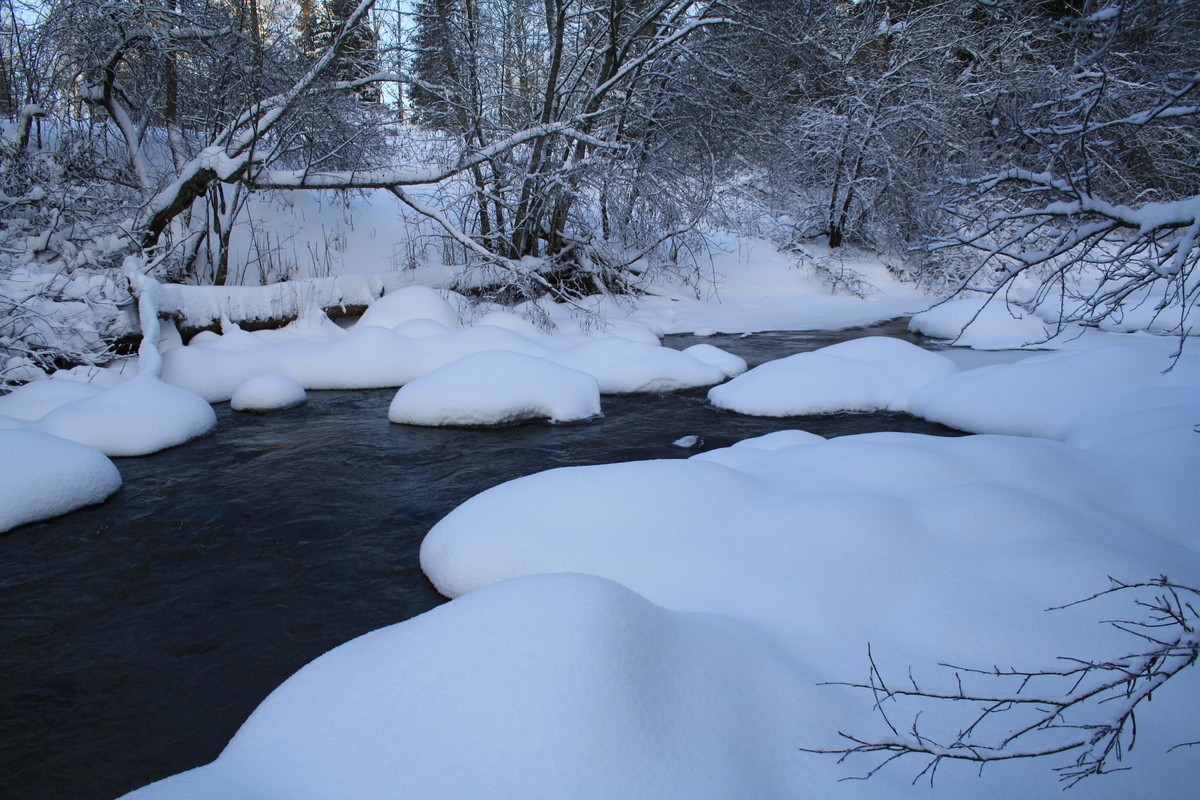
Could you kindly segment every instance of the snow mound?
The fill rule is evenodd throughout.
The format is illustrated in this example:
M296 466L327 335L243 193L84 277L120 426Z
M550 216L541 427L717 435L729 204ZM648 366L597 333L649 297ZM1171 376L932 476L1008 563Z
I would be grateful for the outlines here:
M398 391L389 408L389 419L396 423L436 426L445 425L495 425L544 417L554 423L588 419L600 413L599 385L591 376L533 356L503 351L489 351L464 357L407 384Z
M391 328L411 320L432 320L452 329L458 327L459 317L458 311L445 298L444 293L428 287L412 286L390 292L374 302L369 306L356 325L365 327L372 326Z
M396 328L357 325L342 336L313 336L268 342L260 335L237 330L187 345L164 352L164 380L192 391L213 403L229 400L237 387L256 375L283 374L307 389L341 389L397 387L470 354L487 351L504 350L534 355L546 353L546 348L510 331L490 326L479 326L465 330L451 330L433 320L413 320L397 324Z
M682 352L700 361L715 366L723 371L727 377L735 377L747 371L748 366L745 360L740 357L708 344L698 344L686 348Z
M633 341L615 336L610 336L593 340L577 346L553 352L547 357L551 361L594 376L600 385L601 392L608 394L647 392L666 392L718 383L727 378L725 369L697 358L689 354L654 344Z
M23 524L63 514L85 506L102 502L119 488L122 482L118 470L106 456L94 449L47 434L28 430L0 430L0 533Z
M1162 373L1172 364L1163 357L1161 349L1151 344L1131 343L1031 356L1013 364L1002 364L964 371L917 388L895 402L896 409L967 431L1062 438L1072 417L1114 392L1141 386L1200 385L1200 359L1184 356L1167 376Z
M326 800L409 797L468 798L686 798L775 797L802 796L794 774L795 721L810 714L787 689L803 678L763 635L733 620L668 611L609 581L579 575L547 575L500 585L342 645L303 668L264 701L214 763L126 795L131 800L218 796L230 800L297 797Z
M699 349L700 358L662 346L650 328L639 323L612 323L607 332L593 335L568 331L546 336L512 314L494 312L466 329L448 325L450 306L433 290L418 292L415 287L388 294L367 311L384 306L371 323L367 316L347 332L334 334L276 331L251 333L230 325L222 335L197 335L188 346L172 348L163 353L163 379L215 403L229 400L236 389L252 377L267 374L285 375L307 389L397 388L467 356L491 350L550 358L557 364L594 375L606 392L664 391L718 383L745 365L740 359L715 348ZM443 319L405 315L441 314Z
M799 679L780 697L814 710L833 700L814 681L851 679L865 667L865 645L869 642L882 669L901 678L917 664L924 689L941 662L988 666L992 657L1019 664L1052 665L1062 655L1093 659L1131 646L1119 633L1096 626L1099 609L1044 610L1104 589L1107 574L1132 579L1165 573L1186 584L1200 578L1200 561L1176 540L1182 532L1161 531L1157 501L1126 480L1124 465L1059 442L1023 437L981 436L950 439L903 434L872 434L827 440L797 433L777 435L688 459L555 469L503 484L466 502L434 527L421 547L421 565L441 592L470 599L479 589L522 576L561 572L584 573L615 580L666 609L711 613L750 622L797 659L797 675L812 669L815 680ZM1130 784L1089 784L1089 797L1124 797L1149 785L1183 791L1197 761L1174 762L1164 753L1172 741L1186 741L1200 703L1193 683L1173 687L1171 707L1155 703L1153 723L1138 725L1167 743L1162 751L1142 750ZM979 781L972 769L939 771L940 797L1057 797L1061 791L1048 767L996 771ZM901 797L915 770L896 769L873 778L863 796L836 782L853 769L800 759L792 767L797 775L817 769L808 785L813 797ZM836 742L836 731L869 724L870 697L840 696L836 710L806 719L802 747L825 730L825 744ZM931 709L920 719L926 732L956 724ZM1171 501L1182 515L1200 513L1195 492Z
M909 323L909 330L935 339L954 340L957 345L976 349L1012 349L1047 341L1055 333L1039 318L1005 302L1000 298L986 296L947 300L923 312L913 315Z
M267 374L250 378L233 392L230 402L233 409L239 411L253 411L262 412L292 408L303 404L307 398L304 388L298 383L287 376L275 374Z
M843 411L862 412L887 409L896 397L906 391L956 372L956 366L948 359L901 340L884 337L864 337L765 363L725 384L709 390L709 400L717 407L755 416L786 416L831 413Z
M41 418L51 411L65 404L97 395L102 391L100 387L74 380L55 379L53 380L39 380L19 386L10 393L0 397L0 415L22 420L33 421Z
M165 383L146 372L100 393L58 407L38 420L39 427L47 432L94 448L110 456L133 456L144 455L174 446L210 432L216 425L216 417L210 405L195 394Z

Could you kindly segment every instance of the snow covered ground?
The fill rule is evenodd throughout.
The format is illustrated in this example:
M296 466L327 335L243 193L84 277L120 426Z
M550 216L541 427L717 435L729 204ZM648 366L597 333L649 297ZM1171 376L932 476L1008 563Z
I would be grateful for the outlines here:
M503 484L464 503L432 529L421 550L422 566L439 590L456 600L427 614L347 642L305 667L263 702L215 762L133 792L134 798L724 798L1059 797L1054 771L1071 755L991 765L942 764L932 788L910 784L924 762L902 759L867 781L840 781L878 764L802 752L843 745L838 731L887 742L917 729L927 739L949 743L965 725L960 712L932 701L888 704L894 734L872 707L871 693L827 682L868 680L872 657L884 680L944 692L1016 691L1012 683L937 666L1054 668L1060 657L1100 660L1126 656L1139 642L1100 621L1140 613L1120 596L1049 612L1108 587L1108 576L1139 582L1161 576L1200 587L1200 497L1189 484L1200 465L1200 356L1169 359L1176 341L1098 331L1045 343L1040 322L987 312L975 343L984 348L1030 344L1052 352L927 353L895 340L865 339L745 370L737 358L707 345L679 354L658 345L661 333L831 328L871 323L931 304L867 259L859 265L874 289L867 299L839 297L759 242L717 257L712 267L729 275L715 300L684 284L662 285L638 302L597 299L584 304L602 318L551 307L552 334L508 310L467 312L454 295L421 287L393 288L349 331L334 326L305 301L298 321L279 331L204 333L184 347L168 326L134 378L104 372L94 388L67 374L0 397L0 467L34 485L57 480L49 497L0 518L0 529L101 499L119 485L102 454L49 435L73 436L120 456L140 433L126 419L153 412L152 438L136 450L204 432L199 407L244 395L263 408L315 388L399 386L391 418L421 424L501 422L528 415L577 420L602 410L603 393L714 385L712 401L742 412L784 414L874 407L906 411L980 434L955 440L895 433L827 439L788 430L688 459L551 470ZM1087 780L1086 797L1190 796L1200 764L1200 748L1168 749L1198 737L1200 678L1185 671L1138 711L1138 743L1122 764L1133 769ZM913 322L931 334L952 339L949 304ZM1001 735L1021 718L1017 713L988 720L977 736ZM39 460L23 458L49 441L81 450ZM1105 719L1107 706L1086 706L1069 722L1086 725ZM170 289L155 299L186 311L187 295ZM0 508L16 508L13 481L3 480ZM1050 680L1037 691L1064 690Z

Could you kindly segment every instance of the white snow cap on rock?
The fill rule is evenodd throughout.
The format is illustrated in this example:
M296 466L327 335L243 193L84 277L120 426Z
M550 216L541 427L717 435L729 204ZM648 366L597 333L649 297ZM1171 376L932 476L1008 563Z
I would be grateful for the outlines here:
M957 345L982 350L1009 349L1042 343L1053 335L1053 331L1038 317L1004 301L1002 297L983 296L946 300L927 310L912 316L909 323L909 330L935 339L954 340Z
M122 481L118 470L106 456L94 449L45 433L29 430L0 430L0 533L22 524L55 516L103 501L121 486Z
M603 337L566 349L553 352L546 358L551 361L592 375L599 381L601 392L608 394L644 392L665 392L719 383L728 377L725 369L686 353L657 345L633 341L616 337Z
M75 380L56 379L54 380L37 380L18 387L8 394L0 397L0 415L22 420L33 421L39 419L60 406L78 400L93 397L102 391L101 387Z
M740 357L709 344L703 343L694 345L684 349L683 353L705 363L715 366L723 371L727 377L735 377L747 371L748 366L745 360Z
M216 417L210 405L195 394L160 381L151 374L141 374L101 393L59 406L38 421L40 428L55 435L93 447L110 456L135 456L153 453L209 433L216 425Z
M363 327L372 326L391 328L411 320L432 320L440 323L450 329L458 328L459 314L457 310L446 298L444 293L428 287L412 286L390 292L371 304L356 324Z
M170 778L125 796L129 800L305 798L309 800L390 800L401 797L459 800L527 800L531 798L727 800L734 797L773 798L804 797L796 745L800 722L814 713L790 687L808 682L762 633L736 620L667 610L610 581L583 575L543 575L492 587L402 623L361 636L309 664L267 697L214 763Z
M948 359L904 341L887 337L864 337L765 363L709 391L709 400L717 407L755 416L786 416L831 413L843 411L860 412L887 409L896 397L908 390L953 373L957 367Z
M275 374L266 374L250 378L235 390L230 401L232 410L261 412L293 408L304 403L307 398L304 388L298 383L287 376Z
M396 423L433 426L454 425L468 426L505 424L529 419L544 418L552 422L566 422L588 419L600 413L600 388L592 376L533 356L501 351L487 351L464 357L407 384L398 391L389 408L389 419Z

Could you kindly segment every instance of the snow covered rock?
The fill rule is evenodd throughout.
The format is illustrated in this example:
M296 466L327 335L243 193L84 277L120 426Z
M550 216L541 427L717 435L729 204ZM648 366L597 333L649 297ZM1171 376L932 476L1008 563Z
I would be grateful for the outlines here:
M600 413L599 385L591 376L530 355L503 351L487 351L464 357L407 384L398 391L389 408L391 422L420 425L495 425L544 417L553 423L588 419Z
M249 379L234 391L230 401L232 410L262 412L287 409L302 405L307 398L304 388L298 383L287 376L275 374L258 375Z
M376 326L390 328L412 320L430 320L440 323L450 329L458 328L459 316L458 311L444 298L443 293L431 288L422 286L412 286L389 292L369 306L357 323L356 327Z
M685 353L658 345L632 341L614 336L605 336L579 345L550 353L548 360L592 375L599 381L601 393L614 394L644 392L666 392L718 383L726 379L727 373L724 369Z
M7 395L0 396L0 415L18 419L31 421L39 419L58 407L77 400L93 397L101 392L101 388L92 384L73 380L55 379L51 380L39 380L19 386Z
M306 798L310 800L380 800L403 797L455 800L527 800L537 798L680 800L801 797L795 722L812 714L789 688L807 678L761 633L733 619L668 611L609 581L583 575L543 575L506 583L465 597L408 621L367 634L329 652L294 675L262 703L215 762L128 794L127 800Z
M755 416L788 416L842 412L862 412L887 409L896 397L904 392L955 372L957 367L948 359L901 340L884 337L864 337L765 363L723 385L710 389L709 400L717 407Z
M899 410L966 431L1061 438L1071 418L1110 393L1141 386L1200 385L1200 361L1189 356L1181 360L1168 376L1162 372L1172 364L1164 358L1162 349L1150 344L1130 343L1035 355L1012 364L1001 364L964 371L915 388L893 404Z
M210 405L197 395L160 381L151 374L141 374L101 393L59 406L39 420L39 427L47 432L94 448L110 456L133 456L144 455L174 446L210 432L216 425L216 417Z
M1014 306L1006 304L1003 299L985 296L951 299L912 316L909 323L909 330L936 339L955 340L957 345L981 350L1019 348L1026 345L1044 342L1054 334L1041 319Z
M122 482L118 470L106 456L94 449L44 433L27 430L0 430L0 533L22 524L63 514L104 500L119 488Z
M684 349L683 353L703 362L715 366L723 371L727 377L735 377L747 371L748 366L744 359L708 344L697 344Z

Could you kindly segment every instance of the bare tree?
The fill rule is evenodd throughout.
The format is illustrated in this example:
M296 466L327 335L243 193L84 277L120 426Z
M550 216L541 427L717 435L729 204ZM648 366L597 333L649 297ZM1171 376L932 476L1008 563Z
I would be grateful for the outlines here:
M648 156L666 130L654 120L663 94L680 90L674 82L678 64L699 32L727 21L702 4L686 0L621 0L595 5L572 0L428 0L419 6L418 54L413 96L418 119L453 135L466 159L473 197L470 216L439 221L455 224L451 235L470 252L510 276L525 275L532 291L573 292L567 285L578 281L578 291L605 291L619 286L621 269L661 241L696 224L697 216L685 214L653 235L629 241L630 227L618 224L647 198L632 187L647 176ZM697 199L695 182L676 195L670 189L687 181L656 183L659 195L672 194L680 208ZM542 132L514 143L521 130ZM619 202L624 213L614 216L611 208Z
M1200 256L1200 193L1200 61L1194 44L1200 36L1200 7L1193 3L1120 0L1104 4L1084 3L1082 14L1059 21L1053 32L1066 43L1060 63L1047 63L1042 93L1002 97L992 122L997 130L998 167L957 181L942 206L952 225L930 245L932 255L970 251L980 255L959 281L960 287L1009 294L1010 298L1054 312L1061 323L1119 323L1130 309L1144 305L1157 328L1187 335L1189 312L1200 296L1195 273ZM1037 288L1030 296L1017 289L1031 278Z
M1108 623L1138 641L1136 650L1110 660L1061 659L1063 666L1031 670L943 666L955 672L957 689L948 693L922 689L909 674L909 685L888 685L869 650L870 678L866 683L838 683L870 692L887 733L877 737L840 732L847 745L833 748L804 748L805 752L836 755L841 762L861 757L875 761L860 778L871 778L892 761L913 759L922 764L913 783L925 778L932 782L939 767L948 760L982 764L1066 755L1074 759L1055 769L1068 787L1086 778L1112 772L1137 740L1136 711L1161 687L1200 659L1200 617L1196 605L1200 590L1172 582L1164 576L1144 583L1124 583L1111 579L1112 587L1061 609L1116 595L1130 598L1140 615ZM937 730L921 724L921 712L947 706L967 710L966 723L960 730ZM967 689L971 678L983 678L1012 690Z

